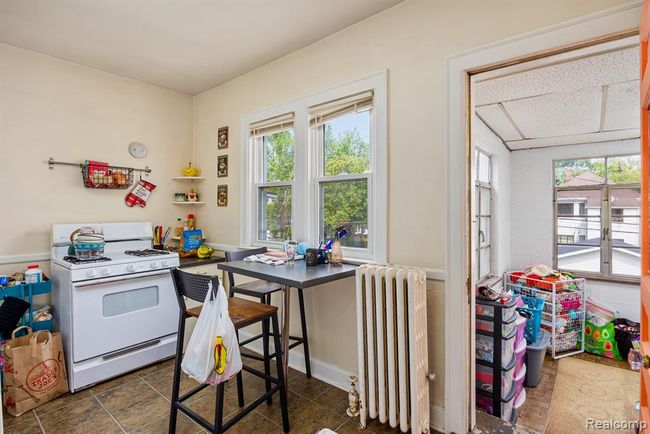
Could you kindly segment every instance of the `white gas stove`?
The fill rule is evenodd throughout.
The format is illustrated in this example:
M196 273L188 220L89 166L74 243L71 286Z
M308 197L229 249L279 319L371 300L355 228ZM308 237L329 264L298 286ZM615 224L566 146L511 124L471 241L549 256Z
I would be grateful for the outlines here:
M178 254L152 249L152 225L148 222L130 223L106 223L53 225L51 277L53 285L52 302L54 309L54 326L62 335L71 392L79 389L174 355L179 311L170 269L180 266ZM82 227L93 227L103 232L106 243L103 257L92 261L81 261L69 255L70 233Z

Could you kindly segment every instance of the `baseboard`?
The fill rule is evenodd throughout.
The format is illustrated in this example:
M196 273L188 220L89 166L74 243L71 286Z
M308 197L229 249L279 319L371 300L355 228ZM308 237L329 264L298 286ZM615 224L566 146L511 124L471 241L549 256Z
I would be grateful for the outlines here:
M434 404L430 404L430 427L439 432L445 432L444 415L444 407Z
M346 391L349 390L349 383L348 378L352 373L343 370L333 365L321 361L313 357L310 357L311 369L312 376L326 383ZM304 373L305 371L305 362L303 353L300 351L291 351L289 359L289 366L292 368ZM263 354L261 339L246 345L247 348L260 354ZM254 334L243 330L239 331L240 340L245 340L255 335Z
M343 370L333 365L321 361L312 357L311 360L311 366L312 376L324 382L347 392L349 389L349 384L348 377L351 373ZM434 404L430 404L430 427L439 432L444 432L444 407ZM305 369L304 354L299 351L290 352L289 363L290 367L304 373ZM257 353L262 354L263 350L261 340L258 340L246 345L247 348ZM254 336L254 334L240 329L239 334L240 340L245 340Z
M17 264L34 262L38 262L49 261L51 256L49 252L41 252L37 253L33 253L12 255L0 256L0 265L11 264Z

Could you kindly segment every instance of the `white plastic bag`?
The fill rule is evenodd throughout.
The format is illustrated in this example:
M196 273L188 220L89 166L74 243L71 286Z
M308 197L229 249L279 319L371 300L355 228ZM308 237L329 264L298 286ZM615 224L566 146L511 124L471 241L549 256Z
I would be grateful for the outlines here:
M218 384L231 378L242 369L242 364L240 350L234 326L228 314L228 298L222 285L214 292L211 280L202 309L188 344L181 366L183 371L192 378L201 383Z

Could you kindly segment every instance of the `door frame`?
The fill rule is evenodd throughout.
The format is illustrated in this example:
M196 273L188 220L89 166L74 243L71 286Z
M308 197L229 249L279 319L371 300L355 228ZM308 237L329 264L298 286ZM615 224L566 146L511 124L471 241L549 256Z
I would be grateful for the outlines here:
M471 220L470 163L471 138L469 84L470 74L550 55L609 40L638 29L643 3L637 0L625 5L601 11L501 41L446 57L446 162L446 226L447 230L446 249L445 343L445 432L468 433L475 425L474 390L474 377L472 367L474 320L470 314L473 307L473 293L470 289L471 275Z

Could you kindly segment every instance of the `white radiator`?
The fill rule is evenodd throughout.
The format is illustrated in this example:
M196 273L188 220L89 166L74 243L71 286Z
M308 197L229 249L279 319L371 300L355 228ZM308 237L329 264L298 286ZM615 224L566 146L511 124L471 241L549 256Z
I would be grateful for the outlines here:
M356 290L360 415L360 425L365 428L369 419L376 419L404 432L410 431L415 434L429 432L429 380L427 338L426 281L425 271L395 266L362 265L356 270Z

